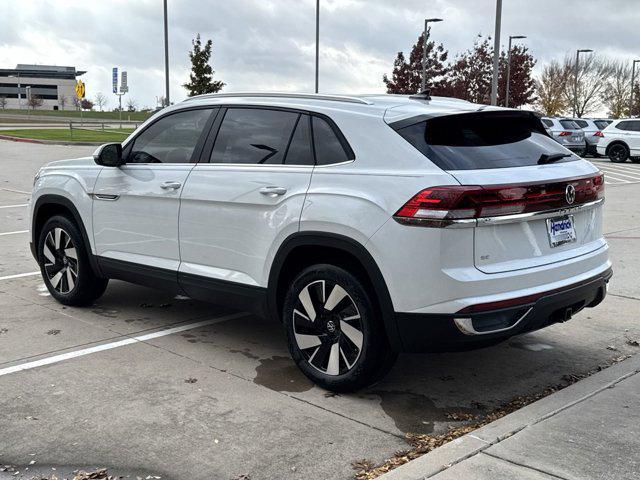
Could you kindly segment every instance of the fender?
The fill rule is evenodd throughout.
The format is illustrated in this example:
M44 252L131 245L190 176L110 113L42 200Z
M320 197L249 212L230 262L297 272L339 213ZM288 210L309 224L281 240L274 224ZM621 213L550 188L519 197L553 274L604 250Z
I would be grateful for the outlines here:
M329 247L344 251L358 260L365 270L373 287L375 296L380 307L385 328L391 347L396 351L402 350L399 333L392 302L384 279L381 272L374 259L362 244L348 237L333 233L308 231L309 232L298 232L291 235L282 243L275 256L271 268L268 281L267 298L267 305L269 312L273 318L280 318L277 306L277 297L278 283L282 268L288 256L296 247L307 246Z
M34 205L31 223L31 250L34 257L38 262L36 248L39 239L36 236L36 221L40 209L46 205L56 205L61 206L70 211L76 224L79 229L83 239L91 267L95 274L104 278L97 261L97 257L92 254L90 241L85 227L81 217L73 202L64 196L52 194L46 194L39 197Z

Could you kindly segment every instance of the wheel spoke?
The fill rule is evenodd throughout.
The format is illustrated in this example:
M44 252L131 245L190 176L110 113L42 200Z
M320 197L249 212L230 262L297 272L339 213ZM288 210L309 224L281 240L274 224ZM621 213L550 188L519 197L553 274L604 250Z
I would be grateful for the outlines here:
M54 231L54 246L57 251L61 248L61 241L62 229L60 228L55 228Z
M295 338L299 348L302 350L319 346L321 343L320 337L314 335L300 334L296 333Z
M55 258L53 254L49 248L46 244L46 242L45 242L43 250L43 253L45 257L51 264L55 263Z
M77 253L75 248L73 247L69 248L65 248L64 252L66 256L75 260L77 260Z
M329 375L338 375L340 370L339 365L340 357L339 346L338 341L331 346L331 349L329 355L329 359L326 372Z
M350 364L341 346L339 350L343 361L347 367L347 369L348 369L352 368L353 364Z
M332 311L338 303L348 295L346 291L340 286L336 284L332 290L324 306L325 310Z
M299 299L302 304L309 319L313 322L316 317L316 313L309 291L309 285L301 291L299 295Z
M69 292L74 289L75 283L73 277L72 272L70 268L66 268L66 276L68 290L66 291Z
M57 289L57 288L61 281L64 272L63 270L65 269L60 269L50 280L52 286Z
M363 339L363 333L359 330L344 321L340 321L340 327L342 331L349 340L360 350L362 349Z

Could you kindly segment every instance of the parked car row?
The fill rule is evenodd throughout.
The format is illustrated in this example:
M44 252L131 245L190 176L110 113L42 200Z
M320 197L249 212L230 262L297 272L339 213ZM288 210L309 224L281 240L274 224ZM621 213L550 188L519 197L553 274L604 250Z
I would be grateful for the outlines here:
M626 162L628 158L635 163L640 163L640 119L622 119L614 121L605 128L600 134L601 138L597 145L597 154L608 156L611 161L617 163L621 163Z

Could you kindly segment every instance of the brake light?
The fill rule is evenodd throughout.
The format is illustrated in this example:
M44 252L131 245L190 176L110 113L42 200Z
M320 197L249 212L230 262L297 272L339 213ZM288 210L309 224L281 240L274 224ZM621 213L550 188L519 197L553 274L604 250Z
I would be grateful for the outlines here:
M563 131L559 133L560 138L561 137L570 136L572 135L572 132L568 131Z
M595 132L593 136L598 137L604 138L604 135L602 131L598 131L596 132Z
M426 189L419 192L399 209L393 217L399 223L432 227L445 227L453 223L470 223L482 218L529 213L567 208L597 200L604 197L604 175L600 173L594 176L584 177L556 182L508 185L488 187L478 186L440 186ZM567 192L567 185L572 185L576 192L573 201L569 203L570 196Z

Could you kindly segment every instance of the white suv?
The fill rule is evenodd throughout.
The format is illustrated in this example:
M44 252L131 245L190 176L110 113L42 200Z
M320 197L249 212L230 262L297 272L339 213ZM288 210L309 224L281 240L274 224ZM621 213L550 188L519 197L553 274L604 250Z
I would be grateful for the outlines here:
M103 293L110 278L135 282L277 318L284 324L292 357L307 376L325 388L343 392L367 386L387 372L399 352L444 351L492 345L514 335L568 320L574 313L602 302L611 273L607 244L602 234L603 175L592 165L552 140L535 114L422 95L347 97L293 94L219 94L196 97L155 114L122 144L103 145L93 157L55 162L43 167L36 177L32 200L31 247L52 297L67 305L88 305Z
M626 119L622 120L615 120L604 129L600 134L601 138L597 146L597 150L598 154L608 156L612 162L619 163L623 163L629 158L635 163L640 162L640 119Z

